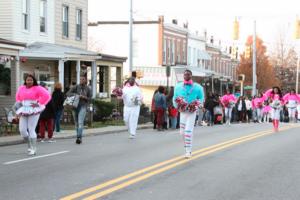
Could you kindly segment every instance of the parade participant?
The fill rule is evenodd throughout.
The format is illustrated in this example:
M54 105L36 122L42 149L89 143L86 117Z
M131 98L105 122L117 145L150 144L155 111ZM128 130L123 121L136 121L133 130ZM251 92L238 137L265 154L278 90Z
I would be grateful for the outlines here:
M300 103L300 99L298 95L296 93L294 89L291 89L290 92L285 95L284 95L283 99L285 104L288 109L289 122L296 122L296 118L297 104L299 104Z
M281 91L279 87L276 86L272 88L265 92L264 97L266 99L270 99L271 103L270 105L272 110L271 109L271 113L272 123L273 121L274 132L278 132L280 116L280 111L284 102L283 103L282 95Z
M252 100L252 104L253 110L256 115L254 116L256 117L255 120L256 121L259 123L263 122L262 121L263 111L263 107L264 101L263 94L261 93L259 93L257 97L256 97Z
M225 95L221 98L221 102L222 104L225 108L225 116L226 124L230 125L231 124L232 112L233 107L234 107L237 100L235 96L232 94L231 94L229 90L227 90Z
M143 98L142 93L137 83L136 82L134 77L130 77L125 83L122 92L123 92L122 96L124 104L124 121L127 127L130 137L128 138L132 139L136 137L136 132L140 110L140 105L142 104L142 100Z
M67 92L67 96L79 95L79 102L77 108L72 109L72 113L74 120L77 135L76 144L81 144L82 142L82 138L85 118L89 102L92 96L91 90L87 85L87 81L85 76L81 76L80 79L80 84L73 87Z
M16 115L20 116L19 127L20 132L24 139L24 140L28 142L28 155L35 155L37 150L36 146L37 136L35 131L39 118L41 112L45 109L45 105L50 101L51 97L48 91L44 88L38 85L36 80L34 76L30 74L26 75L24 85L20 86L16 94Z
M174 106L179 110L180 114L180 133L183 137L184 141L185 153L185 158L190 158L192 154L192 148L193 132L197 109L199 109L200 105L203 104L204 96L203 87L196 83L192 82L192 72L189 70L184 70L184 81L176 85L174 94L173 99Z

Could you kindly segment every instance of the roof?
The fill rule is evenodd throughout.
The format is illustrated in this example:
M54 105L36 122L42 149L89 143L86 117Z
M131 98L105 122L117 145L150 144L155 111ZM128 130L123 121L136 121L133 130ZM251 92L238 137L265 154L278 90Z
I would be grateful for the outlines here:
M9 40L8 40L1 38L0 39L0 43L3 44L12 45L22 47L26 47L26 44L24 43L17 42Z
M99 55L101 56L101 60L113 61L120 62L126 62L127 58L128 57L113 56L115 55L104 54L100 53Z
M67 46L55 44L45 43L39 42L35 42L23 50L20 51L20 56L28 57L33 58L38 58L59 59L78 59L93 60L101 58L98 54L98 53L78 48L70 46Z

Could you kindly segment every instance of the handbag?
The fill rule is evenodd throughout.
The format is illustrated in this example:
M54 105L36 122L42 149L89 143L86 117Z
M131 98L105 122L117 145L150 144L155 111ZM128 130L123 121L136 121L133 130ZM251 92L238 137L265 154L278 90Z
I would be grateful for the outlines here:
M77 108L79 104L80 96L77 94L75 94L71 96L68 96L65 100L63 104L64 107L68 108L75 109Z

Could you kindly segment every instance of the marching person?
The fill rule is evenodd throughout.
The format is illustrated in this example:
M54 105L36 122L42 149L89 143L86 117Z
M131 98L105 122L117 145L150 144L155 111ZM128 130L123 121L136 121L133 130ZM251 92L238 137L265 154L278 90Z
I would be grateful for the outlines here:
M125 83L122 92L123 92L122 99L123 97L124 107L124 121L128 129L130 136L129 138L131 139L135 138L138 121L140 110L140 105L142 104L142 100L143 98L142 93L137 83L136 82L134 77L130 77Z
M221 102L222 104L225 108L225 118L226 124L230 125L231 123L232 114L232 110L237 100L235 96L232 94L231 94L229 90L227 90L225 95L221 97Z
M184 70L184 81L176 85L174 94L173 98L174 106L179 110L180 114L180 133L183 137L184 141L185 153L185 158L190 158L192 154L192 148L193 132L197 109L199 109L201 103L203 105L204 97L203 87L196 83L192 82L192 72L189 70Z
M78 107L72 110L72 114L74 119L75 126L77 135L76 144L80 144L82 143L82 139L84 124L86 114L89 102L91 99L92 95L91 90L87 85L87 81L85 76L81 76L80 79L80 84L73 87L67 92L67 96L78 95L79 95L79 102Z
M284 95L283 99L285 103L287 108L288 108L289 122L294 122L298 121L296 119L297 103L298 104L300 103L300 99L298 95L296 93L294 89L291 89L290 92L285 95Z
M51 97L48 91L44 88L38 85L37 81L33 75L29 74L26 75L24 85L20 86L16 94L16 115L20 116L19 127L20 132L24 139L24 140L28 142L28 155L32 156L36 154L37 150L36 146L37 136L35 129L37 125L41 112L45 109L45 105L50 101Z
M262 121L263 113L263 107L264 101L263 94L261 93L259 93L257 97L255 97L252 101L253 113L255 113L255 118L254 120L259 123L263 122Z
M282 107L283 103L283 99L281 91L279 87L276 86L272 88L265 92L264 97L270 99L271 103L270 105L271 107L271 117L272 119L274 132L278 132L280 116L280 111Z

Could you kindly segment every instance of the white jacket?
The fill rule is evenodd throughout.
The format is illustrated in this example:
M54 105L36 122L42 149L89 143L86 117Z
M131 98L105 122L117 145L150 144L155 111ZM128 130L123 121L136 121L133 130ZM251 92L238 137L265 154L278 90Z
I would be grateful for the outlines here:
M137 85L131 86L126 85L123 89L123 96L122 94L123 101L125 106L129 107L138 106L142 104L142 102L143 98L142 93L140 89Z

